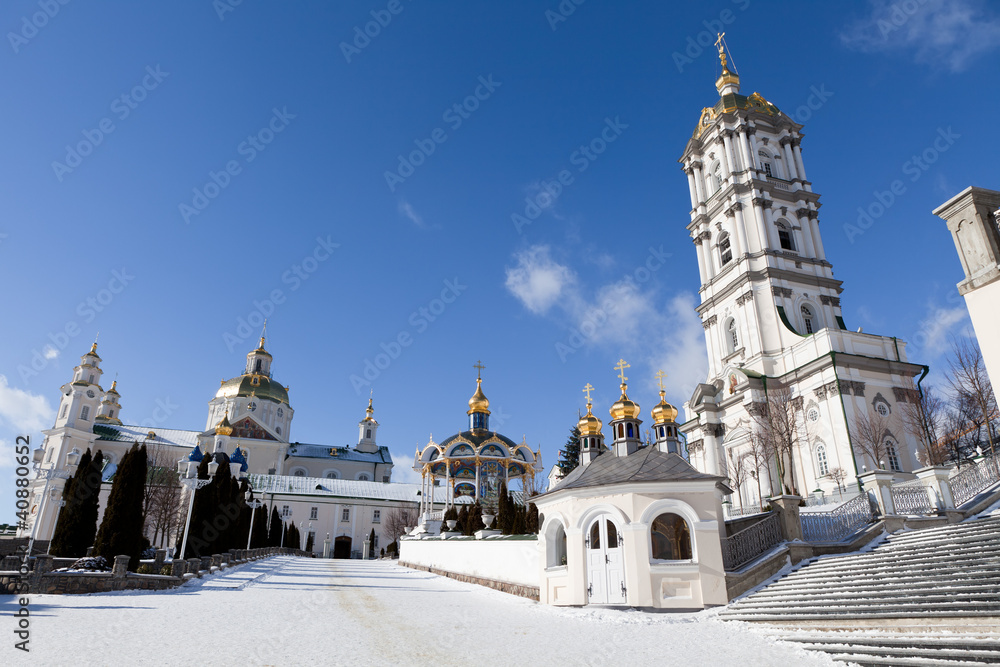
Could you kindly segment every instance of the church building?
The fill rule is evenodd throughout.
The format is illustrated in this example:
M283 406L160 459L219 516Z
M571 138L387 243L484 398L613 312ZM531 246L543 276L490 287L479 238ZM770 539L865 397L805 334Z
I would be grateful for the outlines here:
M807 178L802 149L802 127L759 93L742 95L740 77L728 68L726 55L720 44L721 74L716 82L718 100L704 109L679 161L688 179L691 203L689 230L697 255L701 281L699 313L704 328L709 372L685 405L686 421L681 425L693 465L707 474L726 476L748 456L755 418L783 390L795 419L791 456L782 481L771 464L753 472L762 478L762 495L782 492L783 485L804 496L818 489L831 494L843 478L849 487L859 473L881 467L904 474L924 465L913 454L921 445L902 419L903 404L918 399L919 383L929 369L907 359L905 343L897 338L849 330L841 309L842 284L835 276L820 233L820 196ZM887 420L882 460L871 460L859 447L851 426L856 419L876 414ZM759 502L757 484L742 484L741 503Z

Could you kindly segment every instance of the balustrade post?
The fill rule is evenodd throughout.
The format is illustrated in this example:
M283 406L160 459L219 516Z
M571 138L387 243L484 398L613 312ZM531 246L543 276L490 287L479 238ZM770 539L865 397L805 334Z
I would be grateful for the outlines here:
M942 466L929 466L913 472L928 490L933 504L940 512L956 508L949 479L950 468Z
M883 516L892 516L896 515L896 510L893 502L891 490L892 480L894 473L890 471L877 470L863 473L857 477L862 484L864 490L870 497L874 496L880 511Z
M773 497L770 500L773 510L778 513L782 534L785 540L790 541L802 540L802 529L799 514L799 505L802 500L801 497L793 495L781 495L783 496Z

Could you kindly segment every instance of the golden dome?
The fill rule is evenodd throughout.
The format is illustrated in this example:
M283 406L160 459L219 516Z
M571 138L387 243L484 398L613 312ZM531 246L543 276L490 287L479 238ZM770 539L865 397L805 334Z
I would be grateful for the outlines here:
M602 423L600 419L593 415L591 410L592 405L589 401L587 404L588 410L587 414L579 419L577 426L581 436L597 436L601 435L602 427Z
M678 412L677 408L665 401L665 391L660 389L660 401L651 411L652 416L655 424L661 424L671 422L675 422Z
M373 398L370 398L368 406L366 409L366 414L365 421L374 421L373 412L374 412L372 402Z
M640 412L640 406L627 397L626 391L627 385L623 382L621 385L622 394L619 400L611 406L610 413L613 420L628 418L634 419L637 418Z
M114 380L112 385L108 391L107 393L110 394L121 395L116 390L116 386L117 382L118 381Z
M268 399L289 405L288 390L277 382L266 376L257 374L246 374L229 380L223 381L215 397L217 398L247 397L254 395L259 398Z
M490 414L489 408L489 402L483 393L481 387L481 378L477 378L477 388L475 392L468 402L470 407L467 414L471 414L477 412Z
M228 409L223 418L216 427L215 432L216 435L222 435L227 436L231 435L233 431L233 427L228 419Z

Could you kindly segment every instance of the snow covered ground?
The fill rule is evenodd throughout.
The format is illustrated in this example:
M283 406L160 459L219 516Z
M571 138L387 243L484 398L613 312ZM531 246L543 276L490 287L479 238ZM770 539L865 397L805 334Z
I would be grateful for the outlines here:
M277 557L230 570L171 591L127 592L81 596L31 596L31 654L13 649L14 600L0 597L6 643L0 651L3 665L176 665L180 664L319 665L588 665L703 665L726 664L803 667L834 664L827 656L775 641L743 624L717 621L711 611L694 614L669 614L593 608L565 609L548 607L503 593L398 566L388 561L352 561Z

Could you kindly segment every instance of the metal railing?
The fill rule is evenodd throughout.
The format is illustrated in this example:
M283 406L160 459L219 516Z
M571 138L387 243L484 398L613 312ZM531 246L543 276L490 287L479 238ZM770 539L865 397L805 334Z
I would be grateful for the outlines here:
M932 514L936 512L936 507L932 502L926 487L919 483L917 484L894 485L890 487L893 505L897 515L917 515Z
M827 512L820 512L800 513L800 519L804 541L809 542L838 542L851 535L874 520L870 501L867 495L862 494L848 501L831 511Z
M949 480L953 497L956 507L959 507L972 499L985 489L1000 481L995 461L990 457L984 457L980 462L953 473Z
M750 562L782 542L782 537L778 513L773 513L755 524L728 537L722 539L722 549L724 568L730 572Z
M723 504L726 519L751 516L758 514L762 514L768 512L759 504L746 504L740 507L737 507L730 504Z

